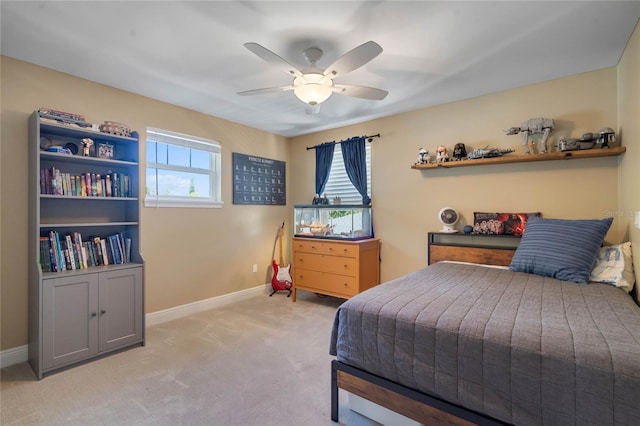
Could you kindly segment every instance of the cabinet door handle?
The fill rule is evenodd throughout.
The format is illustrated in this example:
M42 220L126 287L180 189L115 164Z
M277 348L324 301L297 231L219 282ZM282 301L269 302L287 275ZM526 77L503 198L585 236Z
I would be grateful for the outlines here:
M90 315L91 319L92 318L97 316L96 312L92 312Z
M100 311L101 316L102 315L106 314L106 309L105 311L104 309Z

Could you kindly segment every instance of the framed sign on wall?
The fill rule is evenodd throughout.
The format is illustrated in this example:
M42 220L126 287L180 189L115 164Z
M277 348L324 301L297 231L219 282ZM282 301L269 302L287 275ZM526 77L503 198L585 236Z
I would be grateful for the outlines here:
M238 153L232 153L233 171L233 204L258 205L286 205L286 162Z

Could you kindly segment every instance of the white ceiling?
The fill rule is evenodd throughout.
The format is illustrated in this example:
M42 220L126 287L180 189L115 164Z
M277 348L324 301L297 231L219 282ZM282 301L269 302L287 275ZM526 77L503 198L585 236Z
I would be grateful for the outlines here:
M169 1L1 1L1 54L12 57L159 100L289 137L351 124L403 112L616 65L640 16L640 2L590 1L465 2L453 1L207 1L191 2ZM383 101L363 100L334 93L315 116L306 114L304 106L291 91L251 96L237 96L238 91L289 85L293 79L244 48L246 41L259 43L301 69L309 66L301 52L314 45L325 51L317 66L325 68L346 52L371 39L385 50L367 65L336 79L336 83L363 85L387 90L390 94Z

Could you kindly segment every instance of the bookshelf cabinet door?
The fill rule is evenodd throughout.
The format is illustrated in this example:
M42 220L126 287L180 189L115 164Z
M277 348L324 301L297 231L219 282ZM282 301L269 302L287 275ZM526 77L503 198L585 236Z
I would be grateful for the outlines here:
M143 290L142 267L138 267L105 272L101 272L99 278L99 352L113 349L142 341L143 337Z
M98 353L97 331L98 327L98 274L86 274L76 276L55 278L43 280L43 304L42 308L43 322L43 369L47 369L61 366L88 358Z

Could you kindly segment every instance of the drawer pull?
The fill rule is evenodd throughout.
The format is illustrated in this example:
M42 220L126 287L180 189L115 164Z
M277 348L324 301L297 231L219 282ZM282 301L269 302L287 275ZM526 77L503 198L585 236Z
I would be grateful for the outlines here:
M348 283L344 283L344 287L348 287Z
M348 249L345 248L343 251L345 255L346 254L348 253Z

